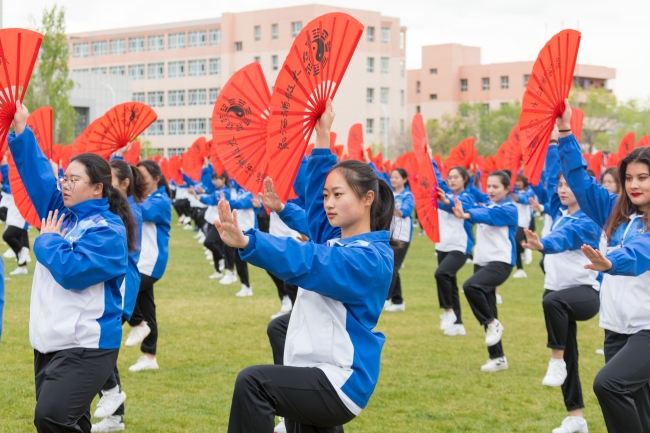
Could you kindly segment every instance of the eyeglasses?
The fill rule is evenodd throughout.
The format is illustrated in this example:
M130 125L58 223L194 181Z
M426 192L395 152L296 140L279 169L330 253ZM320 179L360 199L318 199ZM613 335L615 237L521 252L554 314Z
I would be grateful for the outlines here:
M68 187L66 188L73 192L77 183L82 182L88 183L90 182L80 179L72 179L74 178L67 179L61 176L58 180L62 187Z

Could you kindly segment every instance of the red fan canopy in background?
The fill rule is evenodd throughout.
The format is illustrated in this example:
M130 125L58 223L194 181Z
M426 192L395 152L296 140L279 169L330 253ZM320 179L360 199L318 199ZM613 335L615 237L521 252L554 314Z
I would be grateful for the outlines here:
M44 35L28 30L11 28L0 30L0 145L0 152L4 150L8 133L16 111L16 101L23 102L42 41Z
M271 111L268 128L267 155L269 159L269 176L273 178L277 192L281 200L286 200L291 190L306 148L315 126L317 120L325 110L327 101L334 98L363 31L364 26L352 16L338 12L323 15L313 20L305 26L296 38L278 75L271 98Z
M388 161L384 161L383 167L383 171L386 173L390 174L392 172L393 166L393 165L390 160L386 160Z
M448 159L454 162L454 166L462 166L467 169L469 169L474 160L477 155L475 155L476 151L474 147L475 138L467 138L462 141L450 151L450 155Z
M55 162L58 165L60 165L62 148L62 144L57 144L52 147L52 151L51 160Z
M650 135L645 135L638 141L636 146L637 148L644 147L650 147Z
M519 121L519 127L524 136L525 150L525 175L533 185L538 185L544 165L551 134L556 122L556 118L561 116L565 108L565 100L568 96L572 85L574 71L581 37L579 32L574 30L564 30L551 38L540 52L531 73L522 102L522 109Z
M571 129L577 141L580 143L583 124L585 114L580 108L572 107L571 125Z
M228 171L228 175L244 188L254 193L262 191L263 181L268 171L267 144L267 128L271 95L261 67L258 62L254 62L237 71L228 81L221 91L215 103L212 119L212 138L211 159L215 170L218 169L216 161Z
M48 160L52 160L53 134L53 111L51 107L47 106L37 109L28 116L27 125L31 128L40 147Z
M209 156L210 150L210 148L207 141L205 137L200 137L195 140L191 146L200 156L204 158Z
M71 155L73 147L72 145L68 145L61 148L61 154L60 158L61 160L60 167L61 167L65 170L66 170L69 164L69 160L71 159L72 155Z
M199 151L199 150L194 147L190 147L181 157L181 166L185 174L195 181L199 181L200 179L204 161L204 158Z
M347 147L349 158L364 162L363 153L363 131L362 126L359 122L351 126L348 136Z
M583 155L588 164L588 168L594 171L596 180L600 179L600 175L603 162L603 152L601 151L596 152L598 153L592 154Z
M614 167L618 167L621 158L620 158L618 154L610 153L607 157L606 169L607 169Z
M181 161L178 155L174 155L169 158L169 181L173 180L175 182L179 185L183 183L182 174L180 170L181 166Z
M414 198L419 222L431 241L435 243L440 242L438 214L437 182L430 158L426 152L421 152L417 157L418 164L417 181L412 190Z
M159 164L162 158L162 155L158 154L156 154L155 156L154 154L153 160L157 163Z
M402 168L406 171L408 176L411 189L413 189L417 183L418 167L418 160L415 152L411 151L406 153L402 155L401 160L395 162L393 168Z
M131 143L131 146L129 150L125 152L123 156L125 161L130 164L137 165L140 160L141 144L138 140L135 142Z
M82 153L86 152L87 143L90 136L92 132L96 125L98 125L102 118L100 117L89 124L80 135L76 137L72 144L70 152L71 152L70 156L73 157Z
M635 132L628 132L622 139L619 145L617 154L620 161L621 160L630 153L634 149L635 139Z
M423 119L420 113L416 113L412 121L412 126L411 130L412 140L414 152L418 155L422 153L426 153L428 146L428 140L424 124Z
M167 158L163 158L159 163L160 168L163 175L169 180L170 178L169 165L169 161Z
M494 158L496 166L498 170L509 170L514 178L516 176L520 168L523 155L519 146L510 140L503 143L499 148Z
M112 153L133 141L152 123L157 119L157 114L147 105L137 102L130 102L121 104L112 108L94 123L87 141L85 151L99 155L108 160Z
M489 177L491 173L498 170L497 166L496 161L490 154L485 160L481 171L481 175L482 191L487 192L487 182Z

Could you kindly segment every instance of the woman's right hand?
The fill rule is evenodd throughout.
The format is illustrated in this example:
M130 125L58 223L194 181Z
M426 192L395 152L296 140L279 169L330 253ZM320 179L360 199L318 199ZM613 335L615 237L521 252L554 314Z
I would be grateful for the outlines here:
M612 262L606 258L606 257L601 251L597 250L592 247L587 245L582 245L581 249L585 255L592 263L584 266L585 269L601 272L609 271L612 267Z
M18 100L16 103L16 112L12 121L12 126L16 134L19 135L25 130L27 122L27 118L29 117L29 112L25 105Z
M451 202L447 197L445 193L442 189L438 187L437 190L437 194L440 201L446 206L450 206Z
M523 229L526 236L526 242L522 242L522 246L529 249L539 251L543 250L544 247L541 242L537 234L529 229Z
M531 206L531 207L534 211L542 213L544 211L544 207L534 198L530 197L532 198L529 198L529 202Z
M268 209L277 213L281 212L284 209L284 205L280 199L274 187L272 179L267 177L264 181L264 193L262 197L262 202L264 206Z

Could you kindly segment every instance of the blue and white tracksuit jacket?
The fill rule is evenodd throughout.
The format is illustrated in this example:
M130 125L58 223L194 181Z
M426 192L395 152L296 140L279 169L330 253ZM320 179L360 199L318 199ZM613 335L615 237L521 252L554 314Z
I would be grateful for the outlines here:
M640 268L624 258L628 252L616 252L634 239L645 233L647 229L642 222L642 215L633 207L629 212L629 220L618 227L608 241L607 256L615 259L611 262L617 261L616 267L603 275L601 291L600 327L621 334L633 334L650 328L650 271L636 272ZM587 162L582 158L581 149L573 134L559 139L560 145L559 150L563 173L581 208L595 223L604 228L618 198L617 194L611 194L607 189L596 183L595 179L587 174ZM642 242L633 245L641 246ZM646 251L640 247L638 251Z
M309 237L308 233L309 231L306 224L305 205L305 187L307 160L304 156L293 185L294 191L298 197L289 200L281 212L285 212L286 206L291 206L287 213L296 212L302 212L303 216L296 216L303 224L299 226L300 231L286 224L278 213L271 211L269 216L270 220L269 234L279 237L289 237L296 238L301 234Z
M230 200L231 193L231 189L227 186L217 189L213 184L212 192L210 193L199 196L200 202L208 206L204 216L205 221L209 224L214 225L214 221L219 219L218 208L217 208L219 200L221 199L221 193L223 193L226 200Z
M300 287L288 327L284 355L284 366L320 368L327 376L345 405L355 415L365 408L375 388L379 375L381 353L385 338L381 333L374 332L389 289L394 263L393 252L389 244L391 234L387 231L371 232L344 239L336 239L332 237L340 229L330 226L323 205L323 187L327 174L338 160L328 149L314 149L308 161L306 193L307 210L312 241L301 242L288 238L278 238L253 230L248 231L249 245L239 253L244 260L269 271L282 280Z
M63 226L67 231L65 238L53 233L43 233L34 241L34 251L37 261L31 294L29 336L33 348L43 354L77 347L107 349L116 349L120 347L122 332L122 296L120 289L128 269L128 248L124 224L118 216L110 212L107 198L86 200L67 209L64 205L62 193L57 188L58 183L53 173L49 162L40 149L31 130L27 127L21 135L9 134L9 145L19 173L40 218L46 217L49 211L58 210L66 215Z
M252 193L240 187L235 190L235 196L231 195L228 201L232 209L237 209L237 216L239 225L242 231L245 231L257 228L257 218L256 216L257 212L252 203L253 197Z
M514 189L513 193L517 198L518 201L513 204L517 207L518 214L518 227L529 228L532 216L531 206L529 200L531 198L535 198L535 194L533 190L530 185L522 191L517 188Z
M142 212L142 245L140 258L138 264L138 268L140 273L159 280L163 275L167 264L169 253L169 241L172 215L171 206L171 200L166 191L164 186L161 186L139 205Z
M135 202L133 196L129 196L127 199L136 223L138 231L136 237L136 249L128 254L128 267L126 277L121 288L123 299L123 316L126 320L130 319L133 312L139 291L141 276L138 268L138 264L140 256L142 239L142 227L143 223L142 216L142 212L139 204Z
M476 247L474 253L474 264L481 266L485 266L491 262L501 262L514 265L516 261L516 249L515 236L518 226L518 216L517 209L509 197L500 202L472 208L467 210L471 217L469 222L478 224L476 233Z
M394 194L395 208L400 210L402 213L402 217L394 216L391 228L392 237L397 240L404 242L411 242L413 227L411 220L411 215L415 206L414 198L409 187L407 185L402 192L398 194Z

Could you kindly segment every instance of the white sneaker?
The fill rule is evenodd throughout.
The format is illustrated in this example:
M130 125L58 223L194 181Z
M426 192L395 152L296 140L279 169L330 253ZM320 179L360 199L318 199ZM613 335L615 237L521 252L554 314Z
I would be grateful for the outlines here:
M225 263L224 259L220 259L218 263L220 273L221 271L222 273L225 268Z
M518 279L523 278L527 278L527 276L526 272L522 269L518 269L514 274L513 277L514 278Z
M532 250L526 248L524 251L524 264L528 265L532 263L533 257Z
M109 416L97 424L93 424L91 428L91 432L108 432L121 431L125 430L125 427L122 416Z
M129 367L129 372L136 372L144 370L155 370L159 368L156 359L157 358L151 359L145 355L142 355L135 364Z
M390 312L401 312L405 311L405 303L401 303L403 304L391 304L390 306L386 307L385 311Z
M280 312L284 313L288 313L292 311L292 304L291 300L288 295L287 297L286 294L282 299L282 306L280 310Z
M567 377L567 370L565 361L563 360L551 358L549 362L548 368L545 376L542 381L542 385L552 387L557 387L562 385L565 381Z
M473 260L471 258L467 258L465 264L473 264Z
M223 274L215 271L214 273L209 276L209 279L219 279L223 278Z
M596 354L603 355L605 354L603 349L598 349L594 352L596 352Z
M583 417L568 416L562 421L561 426L557 428L552 430L552 433L588 433L588 426L586 421Z
M391 304L391 301L390 300L386 300L384 304L384 309L388 308Z
M279 423L274 429L273 433L287 433L287 431L284 423L284 419L283 417L279 417Z
M16 268L14 271L10 272L10 275L28 275L28 270L25 265L24 265Z
M201 236L198 239L197 243L202 244L205 240L206 239L204 235L201 232Z
M106 391L102 391L102 396L98 403L93 417L100 418L105 418L114 414L121 404L123 404L127 397L127 395L116 386L115 388Z
M440 330L444 331L454 324L456 322L457 318L454 312L450 312L445 312L441 317L441 319Z
M237 282L237 277L234 271L227 270L226 273L220 281L220 284L227 285Z
M489 359L486 364L481 367L481 371L488 372L494 372L508 369L508 366L506 357L503 357L495 359Z
M496 297L496 304L499 305L503 304L503 300L501 296L502 295L497 294Z
M149 327L145 321L143 326L137 326L132 328L128 335L125 345L127 347L133 347L138 345L148 336L151 331L150 327Z
M3 256L4 258L9 259L16 258L16 255L14 251L10 248L3 254Z
M494 323L487 326L485 341L487 346L493 346L499 343L500 339L501 340L504 329L500 322L495 319Z
M186 224L190 224L192 220L191 217L192 216L186 216L184 220L185 225Z
M185 224L183 228L185 230L191 230L193 229L191 225L192 224Z
M466 331L463 324L453 324L444 331L444 335L451 336L462 335L466 335Z
M192 238L196 239L200 238L200 237L202 233L200 231Z
M18 256L18 263L19 265L23 265L28 262L32 260L29 256L29 249L25 247L24 247L19 251Z
M238 292L237 292L235 296L240 297L244 297L253 296L253 293L252 288L243 284L242 283L241 290Z

